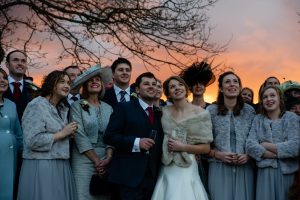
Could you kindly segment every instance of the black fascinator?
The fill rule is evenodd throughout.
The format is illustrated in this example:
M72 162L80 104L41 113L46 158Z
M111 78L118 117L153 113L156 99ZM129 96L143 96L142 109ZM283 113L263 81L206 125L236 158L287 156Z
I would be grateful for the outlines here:
M214 82L215 80L215 76L212 71L211 69L211 65L203 61L202 62L198 62L194 63L189 67L183 70L179 75L186 83L189 87L192 87L198 83L200 83L206 86L208 86Z

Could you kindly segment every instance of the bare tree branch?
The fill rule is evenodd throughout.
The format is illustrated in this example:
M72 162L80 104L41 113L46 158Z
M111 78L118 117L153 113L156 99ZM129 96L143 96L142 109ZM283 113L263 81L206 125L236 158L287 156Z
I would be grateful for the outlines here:
M48 52L42 52L42 44L53 41L58 41L62 50L57 62L70 58L75 63L86 65L97 63L112 56L127 56L141 59L146 67L151 66L158 70L163 66L182 68L193 62L205 57L212 57L226 50L226 45L220 46L210 41L211 29L206 11L215 4L217 0L100 0L20 0L2 0L0 4L0 41L3 49L16 48L22 46L25 51L35 54L34 58L45 58ZM20 30L26 30L24 34L18 34ZM160 56L167 55L167 59Z

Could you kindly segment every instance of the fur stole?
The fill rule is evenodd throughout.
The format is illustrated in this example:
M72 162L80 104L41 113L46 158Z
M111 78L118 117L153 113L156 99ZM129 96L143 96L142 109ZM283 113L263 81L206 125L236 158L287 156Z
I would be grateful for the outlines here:
M212 128L211 118L208 111L204 111L190 117L179 122L175 121L168 110L168 108L164 108L163 111L162 122L162 126L165 134L163 142L163 152L162 161L164 165L168 165L174 162L177 166L182 167L188 167L192 164L192 160L187 152L168 152L168 139L171 138L182 142L188 144L192 144L209 143L213 141Z

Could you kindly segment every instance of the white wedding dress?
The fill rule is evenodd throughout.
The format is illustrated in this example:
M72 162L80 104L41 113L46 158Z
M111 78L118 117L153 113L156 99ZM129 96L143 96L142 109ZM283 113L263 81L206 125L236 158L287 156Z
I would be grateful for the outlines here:
M197 163L194 154L187 154L193 162L187 167L181 167L177 165L172 161L169 165L162 165L156 185L151 199L154 200L208 200L207 194L199 176ZM166 135L170 135L169 131L170 132L175 129L180 132L181 131L187 131L187 127L190 127L190 123L193 118L197 118L203 114L201 114L179 122L176 122L172 117L168 111L168 109L163 109L162 125L165 132L165 136L164 140L166 139ZM165 142L163 148L167 148ZM194 130L197 132L200 130ZM168 126L168 128L165 127Z
M154 192L151 199L154 200L208 200L207 194L201 181L198 172L198 167L194 155L190 154L192 161L192 165L186 168L179 167L173 163L167 166L163 165L160 172L158 180L156 184Z

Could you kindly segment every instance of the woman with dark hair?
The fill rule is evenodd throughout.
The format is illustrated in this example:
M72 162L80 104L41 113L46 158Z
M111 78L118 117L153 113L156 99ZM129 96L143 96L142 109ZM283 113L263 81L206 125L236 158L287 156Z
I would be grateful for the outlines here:
M249 157L245 151L245 144L255 113L254 109L249 105L244 103L240 93L242 86L240 78L233 72L229 71L220 75L218 82L219 91L216 104L210 105L207 109L211 114L213 129L214 143L213 141L212 149L209 153L210 158L209 163L209 178L208 183L210 195L212 200L254 200L254 182L253 173L254 171L249 161Z
M273 200L288 200L288 192L293 180L295 172L298 170L298 158L300 138L300 134L299 119L297 115L284 109L284 101L280 89L276 86L266 86L262 91L260 95L260 114L257 115L254 120L247 141L246 150L248 154L256 160L256 164L258 168L256 191L256 199Z
M280 82L278 78L273 76L271 76L267 78L266 79L263 84L263 87L270 86L279 86L280 84Z
M75 179L77 190L79 200L87 200L108 199L109 195L102 195L92 196L89 192L89 185L93 174L105 175L106 171L106 168L110 162L112 157L112 148L107 147L103 142L103 135L106 129L112 111L112 107L101 100L103 98L105 90L104 84L102 80L102 68L95 66L83 72L73 83L73 88L82 86L82 99L72 104L70 116L72 121L76 122L78 126L77 132L75 136L75 144L72 148L71 164Z
M0 199L13 199L14 185L16 176L17 158L17 154L22 152L22 133L18 118L18 116L15 103L14 103L8 99L3 97L4 92L8 89L8 76L6 72L0 67L0 178Z
M211 66L211 65L204 61L200 62L198 62L194 63L189 67L183 70L180 74L181 78L185 81L189 88L193 96L192 102L191 102L193 105L200 106L205 109L207 109L205 108L211 104L207 102L205 102L204 95L207 86L211 85L215 80L215 76L212 71ZM198 155L197 157L199 174L202 182L204 185L208 193L208 184L207 180L208 172L208 161L207 156L203 155Z
M208 200L207 194L201 181L199 175L197 165L195 158L195 154L209 153L210 147L210 142L212 142L212 127L209 112L198 106L193 105L187 101L188 91L189 93L188 87L184 81L179 76L172 76L165 81L163 85L165 95L173 101L173 105L167 106L162 109L163 114L161 118L163 130L165 134L162 147L163 151L162 160L163 164L158 178L152 198L154 200L168 200L166 199L179 200L185 199L192 200Z
M24 112L22 120L24 141L23 160L20 177L18 196L18 200L51 200L56 199L77 200L75 184L69 162L69 137L73 137L78 125L74 122L68 123L68 110L66 98L70 90L70 77L64 72L55 70L44 78L41 89L41 96L35 98L28 104Z

